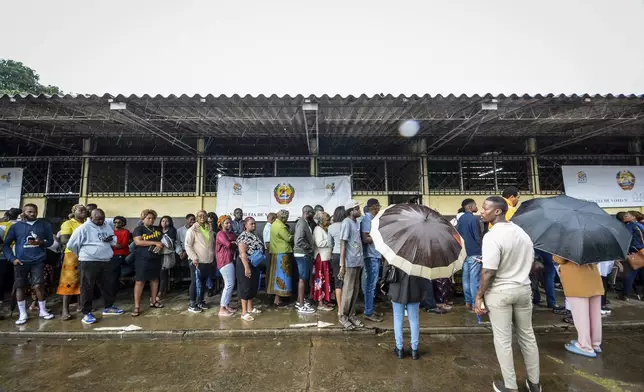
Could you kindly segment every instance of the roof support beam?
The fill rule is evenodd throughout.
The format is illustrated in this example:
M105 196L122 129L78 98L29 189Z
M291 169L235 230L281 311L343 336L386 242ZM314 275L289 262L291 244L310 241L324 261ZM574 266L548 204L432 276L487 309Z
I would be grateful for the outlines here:
M72 154L79 154L80 151L55 143L47 141L42 139L38 139L27 134L8 129L6 128L0 127L0 133L1 133L39 145L55 148Z
M581 141L598 136L610 132L615 127L633 123L644 118L644 116L640 116L638 117L625 120L615 123L607 125L589 132L583 134L577 137L566 140L562 142L553 144L540 149L540 153L545 153L570 145L575 144Z
M319 148L319 127L318 104L314 103L307 102L303 104L302 109L304 123L307 143L308 151L310 155L317 155ZM314 148L311 148L313 144Z

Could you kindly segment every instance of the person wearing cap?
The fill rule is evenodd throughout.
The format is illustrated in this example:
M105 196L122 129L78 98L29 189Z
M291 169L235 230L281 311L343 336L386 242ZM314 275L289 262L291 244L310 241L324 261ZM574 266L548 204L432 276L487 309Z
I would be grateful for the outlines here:
M376 292L376 287L380 269L381 257L380 253L376 250L373 240L370 234L372 221L379 212L381 207L377 199L371 198L367 202L365 215L360 225L361 229L361 238L363 245L364 269L364 279L363 292L365 304L364 318L373 322L383 322L382 313L375 312L374 307L374 303Z
M340 264L340 270L338 277L343 280L342 297L342 313L339 320L344 328L350 330L359 327L364 327L364 323L355 317L356 311L356 303L359 291L361 286L360 283L362 272L364 266L363 253L363 249L359 226L356 219L361 216L360 206L357 201L352 200L345 204L347 216L342 223L341 229Z

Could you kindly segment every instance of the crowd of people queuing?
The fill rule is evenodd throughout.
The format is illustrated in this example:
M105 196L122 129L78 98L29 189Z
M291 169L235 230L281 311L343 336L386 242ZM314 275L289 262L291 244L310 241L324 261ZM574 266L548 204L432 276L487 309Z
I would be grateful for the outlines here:
M125 312L114 304L123 268L133 264L135 285L132 317L140 314L145 283L150 282L150 308L163 308L162 300L169 290L171 276L187 266L190 272L188 312L199 313L210 308L205 299L206 292L211 296L220 277L223 282L218 316L228 317L238 314L244 321L253 321L262 311L253 305L259 287L260 273L265 273L267 294L272 295L274 307L285 307L294 296L296 312L303 314L336 311L340 325L349 330L366 326L363 321L382 322L383 314L376 311L374 305L383 271L383 261L370 235L372 221L381 209L378 199L369 199L364 207L354 200L336 208L331 216L320 206L305 206L292 228L287 210L269 213L261 238L256 232L256 220L237 208L231 216L221 216L201 210L186 216L186 224L176 229L170 216L163 216L157 225L157 212L150 209L143 210L136 228L130 233L125 227L128 221L122 216L106 219L104 212L95 205L75 205L56 236L47 220L39 219L37 206L30 204L6 212L0 229L5 259L13 264L15 295L19 311L18 325L27 322L26 296L30 293L42 319L55 318L46 308L46 297L51 290L52 272L46 268L47 248L63 250L61 274L56 292L63 297L62 320L71 320L69 306L73 297L78 296L84 324L97 322L91 310L97 288L104 300L103 316L119 315ZM466 198L452 223L465 242L467 255L462 269L462 285L466 308L480 315L489 313L497 355L503 374L503 381L494 382L495 391L517 389L512 352L512 328L514 324L527 369L527 385L530 391L540 390L538 350L532 327L532 305L545 306L575 325L579 338L565 345L567 351L594 358L601 352L601 317L610 314L606 295L610 273L625 268L620 260L582 265L534 249L528 234L510 221L518 206L520 195L518 188L510 187L499 196L487 198L479 211L475 200ZM392 302L396 346L394 352L400 359L405 357L402 334L404 315L408 317L411 333L411 357L419 359L419 312L445 313L453 309L451 279L429 280L408 275L397 268L395 283L389 284L388 294ZM644 249L644 216L635 210L616 214L632 234L630 253ZM626 272L620 299L627 300L638 277L644 281L642 269ZM557 275L564 291L565 306L558 305L554 294ZM364 298L363 319L357 317L356 302L361 291ZM241 304L241 311L230 305L235 287ZM539 282L545 290L546 304L541 304ZM0 273L5 273L7 263L3 261Z

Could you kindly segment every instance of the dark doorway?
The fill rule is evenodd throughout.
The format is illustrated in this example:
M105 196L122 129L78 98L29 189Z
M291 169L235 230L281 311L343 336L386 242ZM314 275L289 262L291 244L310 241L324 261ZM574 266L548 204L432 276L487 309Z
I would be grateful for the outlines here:
M58 232L63 221L67 220L73 206L78 203L78 197L72 198L47 198L44 217L51 223L54 233Z

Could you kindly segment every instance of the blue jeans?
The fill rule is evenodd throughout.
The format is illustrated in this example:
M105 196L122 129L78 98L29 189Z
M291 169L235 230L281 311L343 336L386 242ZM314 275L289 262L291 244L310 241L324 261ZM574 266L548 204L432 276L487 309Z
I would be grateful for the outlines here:
M230 303L234 287L235 281L235 267L234 262L226 265L219 270L223 278L224 282L224 287L221 296L220 306L224 307L228 307Z
M369 316L373 315L374 311L374 306L375 292L378 279L380 264L380 258L364 258L365 266L365 282L363 290L365 305L364 315Z
M476 261L475 259L481 256L467 256L464 262L462 271L462 281L465 300L465 304L474 305L476 296L479 286L480 278L480 274L482 267L481 263Z
M306 282L309 282L311 278L313 263L313 257L310 255L306 255L302 257L294 257L297 265L299 280L302 280Z
M411 346L412 350L417 350L419 341L419 303L402 304L400 303L392 302L394 319L394 327L396 346L399 349L403 349L403 325L405 309L407 309L409 323L411 334Z
M556 306L555 287L555 278L557 274L554 261L552 255L546 252L539 250L535 249L535 254L539 255L543 261L544 267L544 289L546 294L547 302L547 307L552 308Z
M433 309L437 308L437 305L434 294L432 281L428 279L423 279L422 283L423 287L423 300L420 305L426 310Z

